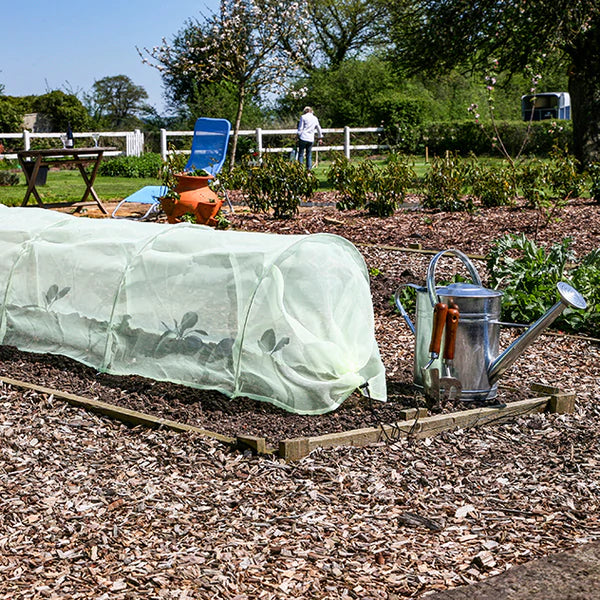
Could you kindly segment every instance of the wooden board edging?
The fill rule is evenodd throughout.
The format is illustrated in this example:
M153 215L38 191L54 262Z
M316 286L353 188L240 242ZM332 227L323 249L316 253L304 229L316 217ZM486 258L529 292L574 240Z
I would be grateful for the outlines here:
M65 400L72 405L86 409L132 425L142 425L153 428L164 428L179 432L193 432L240 449L249 449L258 454L275 454L288 461L301 459L318 447L351 446L360 447L384 441L393 442L406 437L424 438L455 429L472 427L496 422L500 423L517 416L544 412L561 413L573 412L576 398L574 392L563 392L558 388L537 384L532 385L533 390L550 395L512 402L502 406L477 408L426 417L419 416L390 425L386 424L325 435L290 439L280 441L278 451L268 447L264 438L245 435L231 437L190 425L158 417L69 393L1 376L0 383L30 390Z
M433 436L445 431L503 421L522 415L544 412L549 408L553 395L511 402L501 407L485 407L470 409L454 413L448 413L398 422L392 425L383 425L312 437L282 440L279 445L279 455L286 460L297 460L305 456L318 447L351 446L359 447L384 441L394 441L408 437L421 438ZM559 396L568 394L555 394Z
M233 438L207 430L193 426L131 410L104 402L86 398L73 394L5 377L0 377L0 382L12 386L31 390L65 400L72 405L92 411L132 425L142 425L153 428L165 428L179 432L190 432L197 433L229 445L235 445L237 440Z

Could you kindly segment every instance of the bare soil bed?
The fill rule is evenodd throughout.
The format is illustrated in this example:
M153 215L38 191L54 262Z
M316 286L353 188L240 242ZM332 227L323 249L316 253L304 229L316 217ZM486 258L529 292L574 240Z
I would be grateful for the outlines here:
M372 273L371 283L376 322L376 334L387 373L389 396L388 403L372 402L356 393L334 412L319 416L294 415L268 404L244 398L230 399L217 392L203 391L137 377L116 377L97 373L92 369L61 356L29 355L10 348L0 348L0 374L107 402L200 427L229 436L241 434L263 437L275 448L282 439L331 433L395 422L401 409L425 405L422 398L412 385L413 340L411 334L390 300L398 285L404 282L423 283L431 255L399 250L417 242L427 251L453 247L477 255L485 254L494 240L504 233L531 232L536 218L535 212L522 209L488 209L472 215L461 213L436 213L419 209L417 204L407 206L388 219L370 218L360 211L340 212L333 207L335 194L321 192L312 201L313 206L302 208L298 217L290 220L276 220L267 215L255 215L240 205L242 200L234 191L232 195L238 207L236 213L227 216L235 229L289 234L326 232L342 235L358 245ZM591 250L600 237L600 206L579 199L569 205L560 219L539 230L540 243L558 241L567 236L573 237L573 249L581 256ZM523 380L500 386L499 400L503 402L532 396L528 386L534 381ZM459 404L437 408L444 410L455 410L472 406ZM483 276L486 270L482 260L474 260ZM506 345L513 334L506 332L503 339ZM542 376L551 377L552 368L547 370ZM461 267L449 261L447 268Z
M480 581L494 582L493 576L531 560L600 541L600 441L600 347L597 341L547 333L505 374L501 396L508 400L528 395L531 383L541 382L577 392L575 414L523 416L509 423L449 432L428 440L401 439L368 447L318 450L296 464L229 451L218 443L200 436L128 427L69 406L53 397L0 385L0 598L182 598L267 599L414 598ZM376 330L388 378L390 403L383 405L352 397L337 411L317 418L290 415L271 406L147 380L100 375L63 357L27 355L10 348L0 348L0 374L196 424L224 433L266 435L270 441L391 421L399 408L419 401L411 386L412 337L388 300L401 281L423 282L430 255L395 250L417 242L430 251L452 247L480 255L504 232L535 234L535 214L522 208L489 210L474 215L431 213L411 206L382 221L357 212L343 213L323 205L303 208L298 218L283 222L237 209L230 219L238 229L287 233L332 232L356 242L371 269ZM582 199L569 204L560 221L538 230L538 240L549 243L570 235L579 258L600 244L600 206ZM503 587L500 582L489 598L535 598L540 576L530 569ZM560 566L546 576L546 600L564 600L565 591L551 582L562 577ZM577 579L588 583L589 597L600 597L595 570L587 564ZM315 204L331 203L330 196L320 196ZM502 346L515 334L505 332Z

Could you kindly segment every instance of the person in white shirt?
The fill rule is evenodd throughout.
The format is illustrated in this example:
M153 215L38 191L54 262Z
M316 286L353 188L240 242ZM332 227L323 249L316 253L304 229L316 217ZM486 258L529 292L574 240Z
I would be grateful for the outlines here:
M316 134L319 145L323 138L321 127L318 119L314 114L312 108L307 106L304 109L298 125L297 136L298 137L297 144L298 147L297 160L302 163L304 154L306 154L306 166L309 171L312 166L312 147L314 143Z

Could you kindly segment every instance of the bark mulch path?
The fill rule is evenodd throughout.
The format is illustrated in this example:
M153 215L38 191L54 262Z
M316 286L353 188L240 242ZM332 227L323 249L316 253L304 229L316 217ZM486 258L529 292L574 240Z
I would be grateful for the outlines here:
M503 377L507 398L526 396L532 382L543 382L576 391L578 400L575 414L522 416L509 423L455 431L422 441L403 439L364 448L319 449L295 464L233 452L216 442L194 435L127 427L70 406L53 397L0 385L0 598L293 598L413 598L479 581L491 581L511 567L565 550L583 551L600 539L598 512L600 500L599 415L600 347L596 341L545 334ZM342 409L320 419L283 414L272 407L243 400L234 405L219 395L135 378L106 377L61 357L33 356L8 348L0 348L0 374L151 412L170 411L171 418L204 420L202 426L248 427L277 438L388 420L399 406L416 401L411 389L412 339L406 326L389 306L389 297L401 279L422 282L430 257L360 245L368 265L380 272L372 278L377 332L391 392L390 406L374 405L354 397ZM231 218L235 227L289 233L321 231L338 232L355 242L402 247L415 239L431 250L452 246L482 254L504 229L516 232L533 218L525 211L497 210L473 216L436 215L417 210L401 210L390 220L371 219L359 213L345 214L327 206L303 209L298 219L282 222L238 210ZM577 200L569 206L562 221L540 231L540 240L557 241L571 234L578 257L599 245L600 206ZM533 591L540 578L532 570L519 573L518 588ZM559 572L547 577L547 600L569 597L550 582ZM514 334L503 334L503 347ZM593 586L588 597L600 594Z

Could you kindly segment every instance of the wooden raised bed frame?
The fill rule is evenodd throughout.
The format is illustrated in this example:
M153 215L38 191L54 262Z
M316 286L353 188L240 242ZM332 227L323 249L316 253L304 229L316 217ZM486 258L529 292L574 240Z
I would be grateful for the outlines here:
M318 436L289 439L280 441L278 449L269 448L264 438L244 435L231 437L197 427L127 409L107 403L86 398L69 393L0 376L0 383L30 390L64 400L70 404L133 425L142 425L153 428L165 428L180 432L194 432L233 447L250 449L257 453L276 455L288 461L301 459L318 447L351 446L363 446L384 441L394 441L404 437L425 438L445 431L497 422L502 422L517 416L544 412L559 413L570 413L574 411L575 394L550 386L534 384L531 390L544 396L509 403L501 407L483 407L432 416L423 416L424 410L408 409L404 411L405 420L396 423Z

